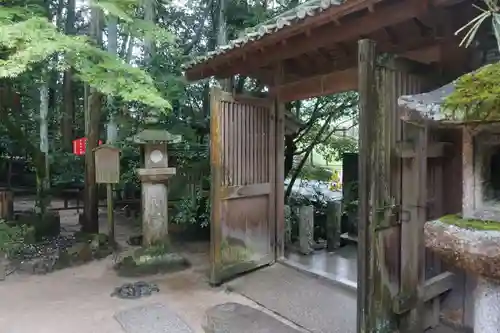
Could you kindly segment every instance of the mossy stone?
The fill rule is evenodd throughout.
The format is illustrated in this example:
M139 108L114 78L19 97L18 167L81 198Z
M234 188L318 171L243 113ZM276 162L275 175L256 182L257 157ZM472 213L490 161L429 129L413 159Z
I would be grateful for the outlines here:
M454 214L450 214L452 215L447 215L440 218L438 220L446 224L453 225L462 228L475 230L488 231L500 231L500 222L484 220L463 218L462 216Z
M143 248L135 251L134 254L126 257L114 267L119 276L132 277L151 275L161 273L168 273L180 271L189 267L189 263L185 258L178 254L173 252L168 252L160 253L158 248L148 249L150 248Z

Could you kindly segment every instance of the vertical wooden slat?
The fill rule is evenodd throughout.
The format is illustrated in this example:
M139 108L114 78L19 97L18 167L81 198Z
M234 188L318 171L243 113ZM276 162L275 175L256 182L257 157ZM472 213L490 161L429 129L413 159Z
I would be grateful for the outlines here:
M270 161L268 167L269 178L269 182L271 185L271 192L270 197L271 199L268 204L269 214L269 219L268 232L271 237L271 241L270 246L276 247L276 206L274 202L276 195L276 139L277 141L275 123L276 119L276 102L272 100L272 104L270 107L269 117L267 117L267 121L269 129L269 142L268 144ZM277 260L276 256L274 259ZM275 250L271 249L273 251Z
M220 248L222 235L221 220L221 183L222 179L221 168L221 147L220 126L221 90L213 87L210 93L210 137L211 135L210 146L211 178L212 182L211 189L211 245L210 250L211 264L210 283L215 284L219 283L219 278L217 274L221 263L221 255Z
M241 119L240 130L239 135L241 139L241 157L240 155L241 163L241 184L246 186L246 152L248 148L246 142L247 144L247 131L246 127L247 113L247 105L243 104L238 105L238 114Z
M242 118L237 109L235 105L233 103L233 105L235 116L236 121L234 141L236 146L236 154L235 158L236 162L235 169L235 173L237 176L236 181L236 185L241 185L242 183L242 175L241 170L242 166L241 159L242 147L241 132L241 128Z
M250 152L250 168L251 176L250 181L253 185L257 183L256 178L256 170L255 166L256 158L256 154L255 133L255 123L256 109L254 106L251 111L250 124L250 143L251 147Z
M375 133L373 129L376 112L376 100L372 100L376 97L375 58L375 44L371 41L363 40L358 42L358 62L359 126L359 205L358 212L359 216L358 225L358 275L357 304L357 332L371 332L375 330L371 322L372 312L371 305L374 303L369 299L372 294L372 288L370 288L375 282L369 283L373 276L371 276L372 240L370 229L370 198L372 190L371 177L370 171L373 157L371 153Z
M265 147L266 129L264 121L265 110L261 108L259 108L259 122L261 129L260 146L261 162L260 169L262 182L265 182L265 175L267 171L266 172L265 163Z
M234 113L232 108L228 108L228 128L229 126L228 133L229 131L227 151L228 155L228 166L229 178L230 180L228 184L230 186L234 185L234 176L235 178L234 169L234 153L236 148L234 144L235 131L234 122Z
M276 97L276 110L275 123L270 125L275 127L275 154L274 156L276 165L275 172L275 197L276 203L275 214L276 228L276 257L280 258L284 257L285 235L285 203L284 182L285 178L284 167L284 155L285 147L284 143L285 129L285 104L281 102L279 96ZM284 74L283 64L281 63L277 66L274 80L274 84L277 86L283 82Z
M221 123L221 129L220 133L221 137L221 164L222 176L223 176L222 180L222 184L227 187L228 183L228 153L226 148L227 146L228 129L226 118L228 113L227 110L227 102L221 102L221 118L220 116Z

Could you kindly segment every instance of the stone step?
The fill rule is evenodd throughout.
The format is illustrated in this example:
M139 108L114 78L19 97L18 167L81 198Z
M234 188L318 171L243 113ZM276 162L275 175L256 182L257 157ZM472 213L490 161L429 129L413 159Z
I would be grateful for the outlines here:
M160 303L154 303L143 306L136 307L119 312L114 316L126 333L194 333L193 329L186 323L174 312L165 305Z
M206 313L206 322L203 327L206 333L293 333L300 333L302 332L262 311L248 306L237 303L225 303L210 308Z

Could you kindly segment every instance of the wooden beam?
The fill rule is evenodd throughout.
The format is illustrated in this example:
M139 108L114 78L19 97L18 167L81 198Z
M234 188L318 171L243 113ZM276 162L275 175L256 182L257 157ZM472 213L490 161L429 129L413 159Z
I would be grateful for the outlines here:
M287 102L338 93L357 89L357 67L322 75L319 75L304 79L284 84L273 88L272 93L279 97L281 102Z
M428 128L425 123L421 126L405 123L403 132L405 141L414 141L416 145L416 157L404 166L403 188L407 191L403 194L403 209L409 211L410 221L402 224L401 259L401 297L415 299L409 310L400 320L400 331L412 333L423 332L424 320L424 303L422 298L418 297L419 289L425 282L425 261L424 224L427 219L427 168Z
M284 257L286 227L285 226L285 196L283 182L284 184L285 176L283 158L285 150L285 142L284 142L286 114L285 109L285 103L277 96L275 99L275 115L273 124L275 127L275 178L275 215L276 231L274 240L275 242L275 254L276 260L280 259ZM282 83L284 74L281 62L275 69L274 78L274 85L278 85Z
M402 53L400 56L408 59L423 63L428 64L441 61L442 57L442 45L438 44L427 47Z
M392 310L392 296L398 289L398 274L391 274L400 267L393 267L393 261L387 260L399 250L399 239L391 238L393 234L391 230L382 231L378 229L380 225L390 225L393 217L389 213L383 214L386 209L388 203L393 202L389 184L391 176L391 150L386 148L386 144L394 134L386 122L393 108L379 107L379 96L377 86L375 41L367 40L360 40L359 45L358 57L359 124L360 131L359 144L359 203L358 210L359 214L358 225L358 297L357 332L391 332L397 329L397 318Z
M423 302L427 302L431 300L452 289L453 287L455 275L450 272L445 272L436 276L425 281L423 292Z
M448 147L452 146L452 143L444 142L439 142L437 143L431 143L428 147L427 158L437 158L445 156L445 152ZM397 152L398 156L402 158L415 158L417 154L414 146L410 143L403 143L398 147Z
M301 34L290 39L285 46L274 48L271 52L267 52L264 62L261 66L286 58L292 58L320 47L358 38L361 35L367 35L374 32L379 29L397 24L418 16L426 11L418 1L404 1L397 4L380 9L366 16L344 23L338 27L334 24L329 24L316 28L312 33L313 38L305 39Z

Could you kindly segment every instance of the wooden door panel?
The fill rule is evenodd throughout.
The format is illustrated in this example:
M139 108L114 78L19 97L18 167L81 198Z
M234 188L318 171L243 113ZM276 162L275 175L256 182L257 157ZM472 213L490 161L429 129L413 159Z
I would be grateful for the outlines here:
M214 88L211 92L211 156L212 178L211 207L211 282L216 284L242 273L272 263L275 259L274 239L275 235L275 172L274 154L275 145L274 130L275 126L274 103L269 100L247 97L237 97Z

